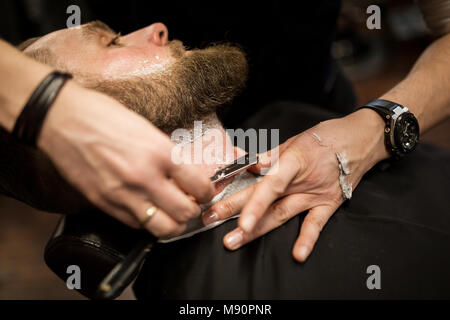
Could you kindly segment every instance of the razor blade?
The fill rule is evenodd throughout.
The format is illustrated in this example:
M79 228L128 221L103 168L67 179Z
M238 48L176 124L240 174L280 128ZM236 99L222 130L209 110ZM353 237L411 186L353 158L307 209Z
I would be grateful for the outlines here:
M248 154L239 158L232 163L221 168L210 178L214 184L233 176L241 172L254 165L258 164L258 155L250 155Z

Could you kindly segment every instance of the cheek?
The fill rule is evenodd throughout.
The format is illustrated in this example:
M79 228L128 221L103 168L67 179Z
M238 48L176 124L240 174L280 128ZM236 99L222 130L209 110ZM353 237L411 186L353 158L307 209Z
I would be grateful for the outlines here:
M111 50L100 63L103 67L102 75L106 78L114 78L122 76L151 74L152 73L164 70L169 62L169 60L164 52L159 53L157 52L151 55L147 54L142 50L120 49Z

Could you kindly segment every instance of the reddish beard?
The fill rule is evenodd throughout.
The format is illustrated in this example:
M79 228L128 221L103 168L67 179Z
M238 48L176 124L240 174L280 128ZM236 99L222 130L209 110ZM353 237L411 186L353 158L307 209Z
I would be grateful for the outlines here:
M86 86L109 95L118 100L129 108L142 115L168 134L177 128L191 128L195 120L200 120L216 111L218 107L228 104L244 89L248 74L248 66L245 55L242 50L237 47L229 45L217 45L202 49L193 50L185 56L181 42L177 41L170 43L172 55L178 60L165 72L144 76L134 76L126 79L110 80L95 80Z

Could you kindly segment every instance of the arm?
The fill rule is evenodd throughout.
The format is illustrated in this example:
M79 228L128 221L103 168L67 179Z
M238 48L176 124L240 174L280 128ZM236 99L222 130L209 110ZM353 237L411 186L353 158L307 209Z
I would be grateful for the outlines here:
M434 41L425 51L418 60L411 71L405 79L392 89L380 98L393 101L407 106L419 121L421 132L426 131L440 122L450 116L450 33Z
M27 100L31 95L33 91L44 78L48 74L52 71L49 67L35 62L23 55L18 53L18 51L0 39L0 50L1 54L0 65L0 70L1 74L0 81L0 125L5 128L8 132L12 131L15 122Z
M406 105L415 115L419 122L422 133L426 131L450 115L450 92L449 88L450 80L450 0L418 0L418 3L428 27L433 35L439 38L430 45L420 57L407 77L391 90L380 98L397 102Z
M145 227L157 237L174 235L182 232L188 219L200 214L200 207L185 194L190 194L203 203L212 197L213 187L207 176L195 166L177 165L171 161L171 150L173 145L169 138L146 120L105 95L83 88L70 80L61 91L46 118L38 142L39 148L46 153L61 174L88 199L99 208L126 224L137 228L141 227L140 223L146 216L146 211L153 206L159 207L158 213ZM10 133L13 129L15 121L34 89L51 70L47 67L32 60L4 42L0 40L0 125Z
M242 211L237 228L224 237L224 244L229 250L234 250L278 227L301 212L308 211L293 249L293 255L296 260L302 262L309 256L323 227L344 200L339 182L340 176L336 154L345 154L350 172L344 179L355 189L364 174L380 161L390 156L385 147L383 138L384 122L378 114L368 109L362 109L343 118L326 121L292 138L279 147L278 171L271 170L262 182L238 193L216 204L205 213L204 220L210 223L215 219L223 219ZM417 118L423 133L450 115L450 33L430 45L420 57L411 71L404 80L380 98L390 100L408 107ZM256 167L256 171L262 168Z

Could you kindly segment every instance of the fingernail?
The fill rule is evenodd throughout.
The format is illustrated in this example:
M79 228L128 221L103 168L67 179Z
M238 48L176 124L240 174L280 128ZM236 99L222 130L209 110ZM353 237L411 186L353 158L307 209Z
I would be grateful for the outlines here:
M243 240L243 232L241 231L237 231L233 233L232 233L226 237L226 239L227 247L232 250L237 249L241 244Z
M252 215L248 215L242 218L241 227L245 232L250 233L252 230L255 224L256 220L254 216Z
M218 216L214 211L206 213L203 217L203 221L204 225L209 225L217 221L218 221Z
M304 246L302 246L298 251L298 256L302 262L306 260L308 256L308 249Z

